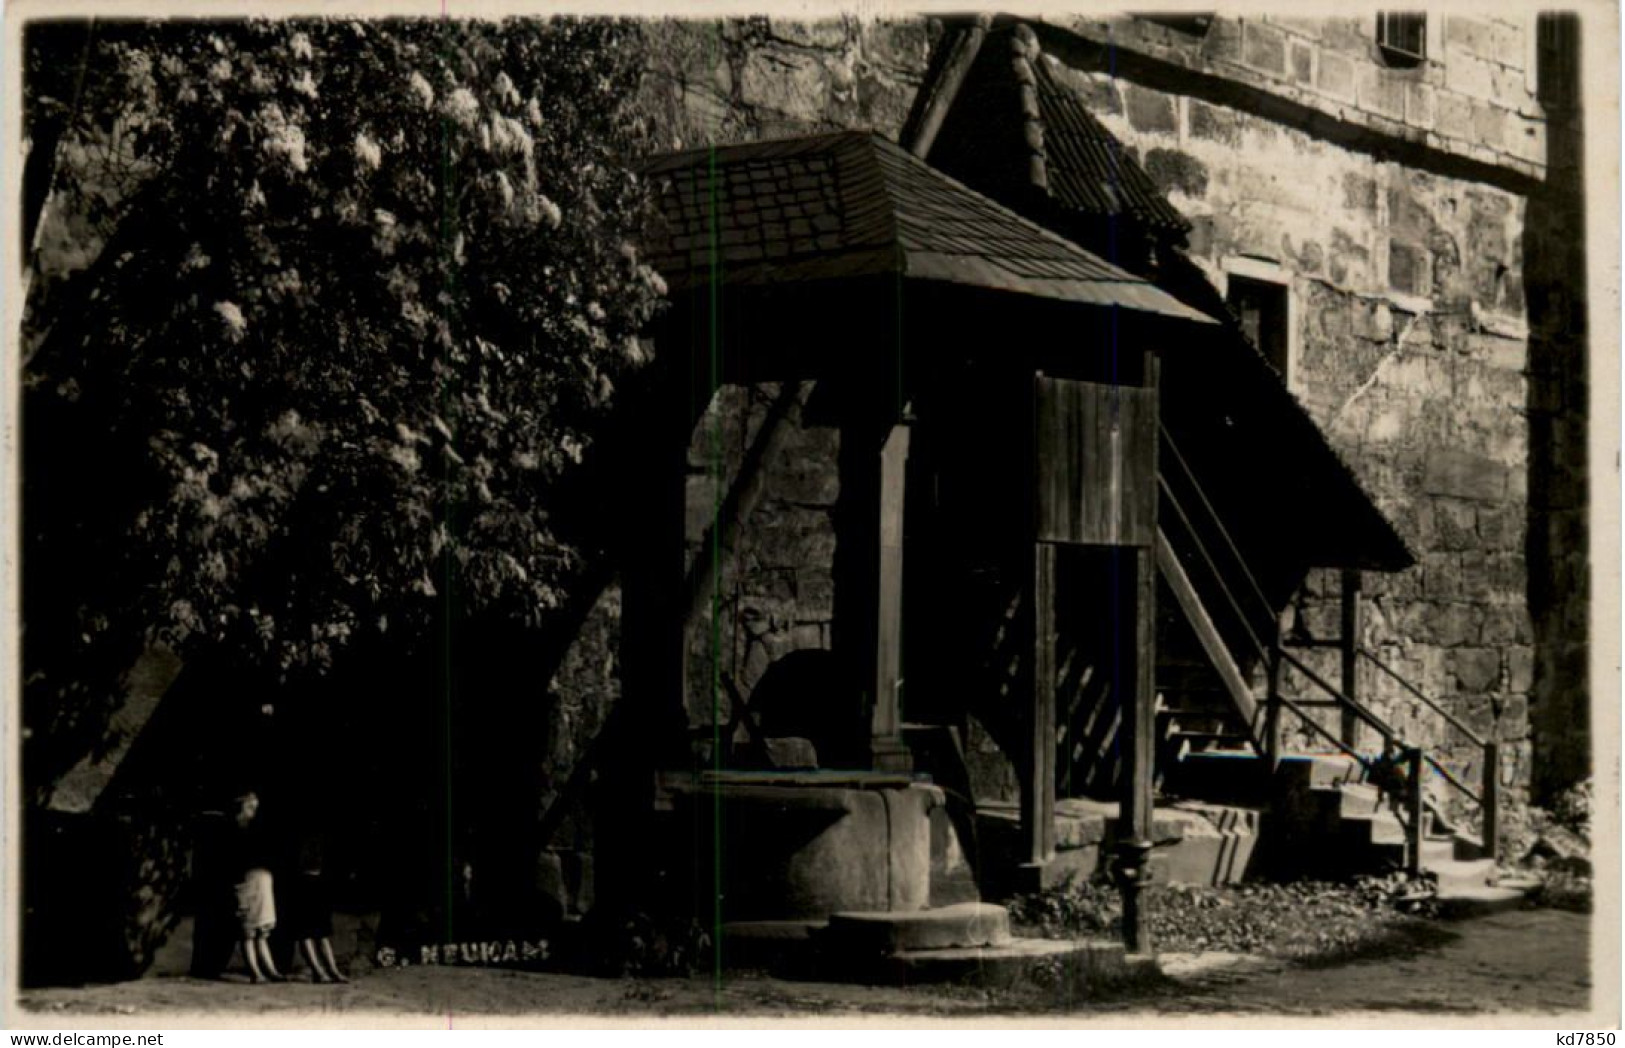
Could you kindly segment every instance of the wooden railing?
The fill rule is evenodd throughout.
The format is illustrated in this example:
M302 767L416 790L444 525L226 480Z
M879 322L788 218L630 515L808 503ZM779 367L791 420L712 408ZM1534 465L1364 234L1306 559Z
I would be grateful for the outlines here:
M1498 746L1481 737L1350 637L1343 639L1344 682L1354 681L1356 660L1363 656L1425 706L1484 750L1481 790L1476 792L1421 747L1409 744L1399 732L1342 688L1335 686L1286 648L1281 620L1183 455L1164 427L1159 485L1170 523L1176 522L1189 541L1189 550L1223 599L1218 607L1232 615L1235 636L1265 666L1268 682L1262 731L1257 723L1258 707L1231 650L1169 538L1159 528L1157 556L1160 569L1219 676L1254 745L1275 767L1281 756L1283 711L1360 765L1364 779L1372 779L1380 760L1359 752L1353 744L1353 725L1365 724L1383 740L1382 764L1403 763L1403 820L1406 825L1409 863L1413 871L1419 868L1426 806L1423 780L1428 767L1481 808L1485 852L1493 856L1498 842L1497 822ZM1296 699L1283 694L1283 678L1288 668L1328 697L1323 701ZM1310 707L1339 707L1345 727L1341 737L1315 720ZM1345 611L1345 624L1354 619Z

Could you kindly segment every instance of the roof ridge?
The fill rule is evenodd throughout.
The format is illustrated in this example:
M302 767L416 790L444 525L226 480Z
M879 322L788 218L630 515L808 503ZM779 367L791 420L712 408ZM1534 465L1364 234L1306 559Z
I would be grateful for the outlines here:
M1069 238L1001 203L992 197L973 188L878 134L875 139L906 162L924 168L936 177L951 183L960 190L998 209L1006 220L1021 226L1045 239L1064 246L1071 251L1084 253L1118 275L1106 282L1139 284L1154 287L1153 282L1101 257ZM1212 319L1208 313L1186 303L1182 303L1199 315Z
M1019 22L1011 28L1009 41L1012 58L1012 70L1017 83L1018 103L1023 125L1023 138L1030 150L1028 178L1034 187L1049 197L1048 157L1046 146L1046 126L1039 102L1037 86L1038 73L1033 66L1041 64L1041 45L1035 32L1024 22Z
M907 253L903 243L897 215L901 202L891 181L887 178L878 158L879 149L890 149L913 159L913 154L899 144L872 130L868 134L862 136L879 147L878 149L855 149L850 147L839 150L841 158L836 170L845 176L844 168L849 164L865 169L862 173L876 180L881 188L881 193L888 203L883 215L884 238L881 244L892 252L897 263L899 272L906 272ZM861 136L853 135L854 142Z
M1092 151L1107 156L1111 191L1116 207L1149 227L1188 233L1191 227L1188 219L1167 201L1166 196L1122 143L1072 91L1058 81L1046 62L1041 40L1031 26L1021 23L1010 31L1025 40L1026 64L1032 75L1035 104L1046 133L1044 141L1046 169L1051 161L1058 161L1060 172L1075 182L1086 178L1085 172L1069 169L1063 157L1051 156L1049 122L1044 116L1045 97L1052 106L1068 111L1089 137L1083 141L1065 138L1064 128L1057 128L1058 141L1068 143L1074 156ZM1063 206L1078 210L1085 209L1058 197L1061 187L1052 178L1042 187L1052 199Z
M760 149L769 150L775 147L796 147L798 151L815 149L819 144L846 138L863 138L874 137L886 140L884 135L872 128L854 128L816 132L809 134L788 134L771 137L723 143L714 143L670 151L656 151L642 158L633 165L642 170L650 170L687 167L694 159L714 153L723 154Z

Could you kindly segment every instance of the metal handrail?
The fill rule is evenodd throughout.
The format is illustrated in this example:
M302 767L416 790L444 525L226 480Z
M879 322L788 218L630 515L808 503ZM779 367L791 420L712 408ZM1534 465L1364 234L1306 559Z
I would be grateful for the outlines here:
M1221 518L1206 496L1204 491L1167 429L1159 420L1159 430L1165 444L1186 478L1225 542L1234 560L1262 607L1269 610L1270 602L1248 567L1246 561L1224 527Z
M1380 734L1386 742L1402 744L1403 740L1399 733L1362 705L1342 694L1339 690L1328 683L1297 657L1283 650L1280 657L1317 686L1335 699L1340 706L1349 710Z
M1497 825L1499 758L1499 744L1485 739L1414 686L1364 647L1355 646L1356 655L1367 659L1484 751L1483 793L1474 792L1430 754L1405 744L1401 736L1372 711L1328 682L1278 642L1264 645L1184 506L1161 470L1157 471L1159 487L1174 510L1252 644L1262 658L1291 666L1352 714L1379 733L1387 746L1398 746L1410 752L1417 780L1413 785L1412 806L1421 805L1420 769L1428 763L1451 785L1481 807L1485 844L1493 851L1498 837ZM1165 425L1159 424L1161 439L1170 454L1163 459L1177 463L1185 481L1230 554L1232 561L1266 613L1273 615L1272 606ZM1372 763L1313 719L1298 703L1286 697L1272 684L1271 698L1369 771ZM1413 863L1417 862L1420 848L1419 823L1412 827Z
M1226 582L1223 575L1183 505L1159 471L1158 483L1205 563L1238 620L1261 658L1268 659L1268 648L1254 630L1250 619ZM1214 525L1221 535L1225 533L1221 522L1214 519Z
M1359 647L1357 652L1397 683L1407 692L1461 733L1482 751L1481 789L1477 791L1469 787L1432 755L1424 755L1426 760L1448 784L1480 807L1483 844L1493 853L1498 848L1498 778L1500 770L1499 744L1477 733L1364 647Z
M1440 706L1367 649L1361 646L1358 652L1412 695L1444 719L1478 746L1483 748L1486 740L1445 709Z
M1445 780L1475 803L1482 804L1482 796L1464 784L1442 764L1430 755L1425 754L1425 759Z
M1284 707L1297 716L1308 726L1343 752L1357 761L1366 772L1370 771L1372 764L1370 759L1359 753L1321 725L1295 702L1281 695L1276 695L1277 701Z

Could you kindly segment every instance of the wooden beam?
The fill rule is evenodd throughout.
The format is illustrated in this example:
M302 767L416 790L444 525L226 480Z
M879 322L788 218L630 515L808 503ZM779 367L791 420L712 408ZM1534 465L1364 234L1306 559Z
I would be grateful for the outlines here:
M1238 715L1247 726L1249 735L1259 748L1263 749L1263 736L1257 723L1258 709L1250 687L1197 594L1188 576L1164 533L1159 529L1157 533L1156 552L1157 565L1229 695Z
M649 863L638 852L650 839L657 795L657 775L663 764L688 759L685 630L682 600L686 574L685 521L686 460L690 429L686 387L673 383L657 388L643 421L644 452L629 467L626 486L637 498L627 502L622 543L621 697L611 714L612 722L622 725L612 754L595 745L599 777L595 792L601 801L594 831L596 899L610 913L637 906L651 891ZM664 365L668 374L683 375L682 347L664 348L675 357Z
M769 468L777 458L791 432L798 426L814 385L812 380L785 383L780 394L770 406L751 445L747 450L725 498L703 540L698 555L689 567L685 587L685 623L691 622L713 595L717 574L713 569L712 556L720 563L730 560L744 525L760 502Z
M873 676L874 699L871 720L871 752L876 770L909 772L912 763L901 732L903 585L904 507L910 428L906 422L891 426L879 453L878 545Z
M924 101L917 124L903 136L904 147L921 159L926 158L977 56L991 21L988 15L978 15L974 21L959 28L950 44L948 54L937 77L923 87Z
M1155 724L1155 552L1144 547L1119 552L1132 559L1134 586L1133 674L1132 683L1122 696L1122 721L1119 734L1123 759L1119 851L1123 904L1123 935L1129 953L1151 953L1153 945L1142 893L1150 881L1150 855L1154 842L1154 799L1153 795Z
M1344 569L1341 573L1341 618L1340 637L1342 694L1353 702L1359 702L1358 681L1359 652L1363 633L1363 613L1360 599L1361 575L1359 569ZM1342 713L1340 737L1344 744L1352 748L1357 748L1359 721L1354 711L1345 705Z
M155 645L145 648L121 680L122 700L111 716L99 745L80 759L52 788L46 807L57 812L84 813L92 810L114 780L116 773L182 671L182 662L166 646Z
M1156 681L1156 610L1157 544L1156 499L1151 498L1150 543L1113 552L1131 559L1133 584L1131 649L1124 659L1132 665L1132 682L1121 698L1120 750L1123 755L1117 870L1123 909L1122 931L1126 949L1133 954L1150 954L1154 948L1145 906L1144 888L1151 882L1151 851L1154 845L1154 776ZM1146 388L1150 389L1151 430L1156 431L1158 404L1156 393L1160 377L1160 361L1154 352L1146 350L1142 357ZM1150 442L1149 462L1139 462L1139 468L1149 470L1145 476L1130 479L1156 490L1158 441ZM1114 602L1119 609L1125 603L1114 594Z
M641 778L646 769L637 764L654 760L661 749L681 745L681 733L687 728L685 626L682 601L687 571L685 536L686 464L690 427L686 399L667 389L659 391L648 408L645 429L647 448L627 482L637 493L634 516L626 522L621 551L623 602L621 638L622 660L622 701L649 730L626 747L623 769ZM675 728L676 737L662 737Z
M1283 641L1287 628L1286 618L1292 613L1288 609L1283 611L1274 624L1269 643L1267 659L1267 684L1264 741L1263 751L1271 774L1279 767L1283 754L1283 711L1282 688L1285 665Z
M1021 782L1021 826L1027 865L1040 870L1054 853L1056 716L1055 677L1056 670L1055 573L1057 550L1053 544L1038 541L1034 544L1033 573L1029 602L1032 643L1028 751Z
M1133 691L1124 696L1123 726L1127 733L1122 745L1127 760L1123 816L1137 839L1150 840L1152 832L1152 767L1154 748L1155 675L1155 575L1151 550L1133 550L1135 589L1134 610L1135 614Z

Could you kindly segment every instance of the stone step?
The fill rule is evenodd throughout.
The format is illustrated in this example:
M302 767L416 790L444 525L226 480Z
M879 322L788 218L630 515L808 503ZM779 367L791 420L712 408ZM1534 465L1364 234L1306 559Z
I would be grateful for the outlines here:
M1376 786L1364 783L1346 782L1332 787L1311 787L1311 795L1327 818L1362 818L1387 810L1381 792Z
M1454 887L1447 891L1441 888L1436 898L1443 916L1455 918L1476 917L1518 909L1522 906L1526 897L1526 891L1518 887L1480 885L1473 887Z
M1357 784L1363 775L1363 769L1359 762L1344 754L1289 754L1282 757L1276 769L1276 778L1286 781L1281 785L1294 784L1313 789L1334 787L1346 783Z
M1456 861L1458 857L1456 853L1456 840L1452 837L1426 837L1422 843L1422 862L1424 867L1431 868L1434 864Z
M1222 804L1258 804L1266 802L1270 795L1270 782L1265 762L1249 749L1196 751L1188 753L1164 770L1164 788L1172 794Z
M1475 889L1489 886L1495 869L1495 861L1488 859L1464 861L1447 858L1429 859L1424 844L1423 867L1437 876L1441 898L1447 891Z
M1156 849L1153 855L1155 879L1160 883L1212 886L1240 883L1250 871L1255 850L1261 838L1262 813L1257 809L1214 805L1193 801L1178 801L1171 809L1196 817L1187 823L1177 843Z
M836 981L884 984L963 983L988 988L1010 989L1035 985L1063 997L1085 998L1095 986L1123 979L1130 971L1123 944L1106 941L1015 939L1001 945L927 950L913 950L854 963L843 962L826 955L820 966L820 978Z
M1364 814L1342 816L1337 827L1339 837L1361 844L1388 845L1398 845L1403 846L1407 843L1404 825L1392 814L1386 811L1377 811Z
M846 912L833 914L820 938L821 946L831 953L856 957L903 954L908 952L1004 945L1011 940L1008 911L1004 907L987 903L972 902L912 912Z

